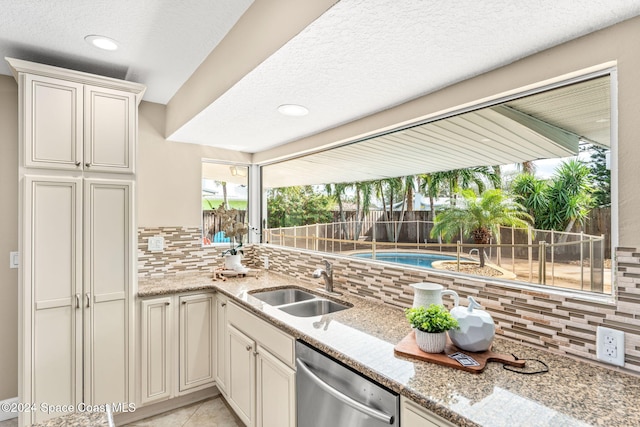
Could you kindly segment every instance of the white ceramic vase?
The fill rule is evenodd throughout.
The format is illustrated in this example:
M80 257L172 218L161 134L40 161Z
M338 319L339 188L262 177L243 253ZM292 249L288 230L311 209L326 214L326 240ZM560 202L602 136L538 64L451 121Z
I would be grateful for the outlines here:
M423 351L429 353L440 353L444 351L446 346L446 332L436 333L430 333L422 331L416 329L415 331L416 341L419 348Z
M232 255L229 254L225 255L225 269L230 270L235 270L237 266L238 267L241 267L241 263L242 255L240 254Z

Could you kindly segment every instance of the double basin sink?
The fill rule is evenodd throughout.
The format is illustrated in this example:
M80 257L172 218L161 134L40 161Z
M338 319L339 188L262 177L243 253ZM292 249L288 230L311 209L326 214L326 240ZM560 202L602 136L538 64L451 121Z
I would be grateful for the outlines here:
M275 307L284 312L297 317L309 317L327 314L350 308L346 303L341 303L321 297L309 292L296 288L282 288L284 289L268 290L251 293L251 295L267 304Z

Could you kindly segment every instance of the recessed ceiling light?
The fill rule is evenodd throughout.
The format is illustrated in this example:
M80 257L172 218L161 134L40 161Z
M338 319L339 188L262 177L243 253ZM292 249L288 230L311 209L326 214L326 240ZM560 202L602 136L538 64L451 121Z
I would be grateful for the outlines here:
M85 37L85 41L95 47L103 50L114 51L118 49L118 45L116 41L108 37L97 35L89 35Z
M310 112L306 107L300 105L294 104L283 104L278 107L278 111L283 115L292 116L298 117L305 116Z

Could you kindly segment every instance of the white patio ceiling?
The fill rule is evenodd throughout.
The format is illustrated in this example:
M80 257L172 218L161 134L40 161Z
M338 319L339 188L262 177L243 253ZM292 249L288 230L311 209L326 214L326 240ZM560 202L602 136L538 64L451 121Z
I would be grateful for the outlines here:
M380 136L367 140L267 166L263 170L263 179L267 188L303 185L363 181L479 166L503 165L539 159L565 157L577 154L580 140L590 140L604 146L610 146L609 126L610 110L609 84L611 80L606 76L494 106Z

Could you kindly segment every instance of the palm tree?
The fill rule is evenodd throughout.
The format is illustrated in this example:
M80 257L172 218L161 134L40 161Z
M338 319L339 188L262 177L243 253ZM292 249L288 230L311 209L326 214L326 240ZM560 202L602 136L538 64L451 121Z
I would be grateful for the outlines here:
M354 240L359 240L360 235L366 214L369 212L373 193L373 181L366 181L364 182L357 182L354 184L356 201L356 228Z
M347 224L343 204L343 200L346 195L346 190L354 184L346 183L335 183L333 184L326 184L325 187L327 194L337 202L339 210L339 218L341 225L342 232L345 239L350 239L347 226Z
M453 237L458 236L461 231L464 236L472 236L476 244L484 245L489 244L493 235L497 235L501 225L525 228L530 224L531 217L520 203L516 202L509 198L500 189L486 190L478 200L473 190L468 189L461 192L462 199L460 205L449 207L436 216L434 227L431 232L432 237L442 235L447 241L451 241ZM485 261L483 248L479 248L480 267L484 267Z
M449 194L452 206L456 204L458 194L463 190L470 188L474 185L477 187L479 193L483 193L489 183L494 188L499 188L501 184L500 177L493 168L483 166L481 167L465 168L433 173L434 179L448 186Z
M549 213L547 217L547 221L542 224L547 228L559 230L567 232L571 231L575 222L583 223L588 216L590 210L593 205L592 190L592 181L590 177L590 170L585 164L575 159L571 159L562 163L556 170L553 182L549 189Z
M589 212L593 205L592 193L592 184L589 167L577 160L573 159L561 164L556 170L554 175L550 181L539 180L530 174L521 174L516 177L512 185L513 192L518 195L531 216L535 218L536 227L548 230L553 230L569 232L576 222L582 223L588 216ZM567 238L567 235L562 235L560 242Z
M513 180L511 188L512 192L518 196L520 201L525 207L530 215L534 218L534 225L541 225L539 223L548 211L549 206L548 191L548 183L544 180L538 179L533 175L529 173L521 173Z
M385 225L387 236L389 241L397 242L404 215L406 209L408 188L412 185L412 177L398 177L394 178L388 178L374 181L374 186L376 191L376 195L382 202L384 214L386 220ZM394 219L393 208L396 202L401 202L402 206L398 221L395 227L391 226Z
M443 186L443 180L444 176L439 172L434 173L424 174L419 176L419 189L422 193L426 194L429 199L430 211L430 218L432 221L435 217L435 199L439 197Z

